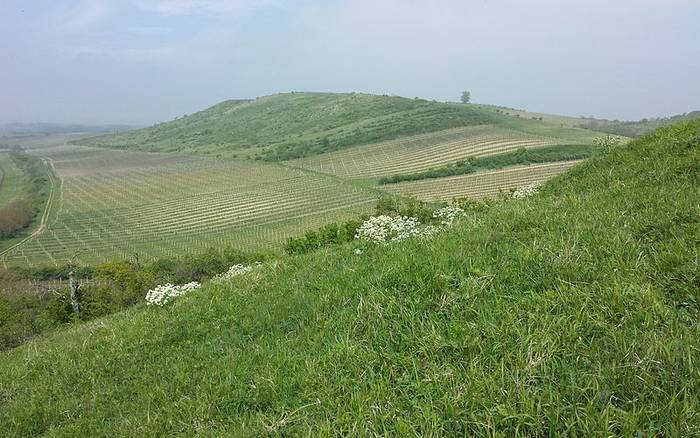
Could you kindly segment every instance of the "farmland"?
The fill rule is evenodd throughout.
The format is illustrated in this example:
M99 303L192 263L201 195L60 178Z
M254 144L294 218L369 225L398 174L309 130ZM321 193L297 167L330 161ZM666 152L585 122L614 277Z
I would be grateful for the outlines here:
M56 176L51 178L51 195L30 237L3 243L0 262L7 266L65 265L70 259L85 264L111 260L161 258L228 246L250 251L279 248L287 238L298 236L310 229L356 217L371 210L378 195L414 196L427 201L449 200L456 196L482 197L552 176L570 167L572 163L549 163L490 171L462 177L442 178L383 186L376 183L382 178L431 170L472 158L497 157L522 149L533 150L591 144L596 132L504 115L477 105L461 105L375 95L318 93L288 93L255 99L228 101L177 120L126 133L96 137L62 135L12 139L5 141L43 159Z
M204 158L107 150L60 144L41 149L37 147L31 151L50 162L60 180L59 197L55 200L55 211L44 230L21 245L2 255L3 264L12 265L61 264L73 258L84 263L134 257L150 258L194 251L212 246L234 245L246 249L258 249L276 247L287 237L301 233L309 227L319 226L330 220L352 217L368 210L377 196L368 190L340 183L337 179L271 164L232 161L220 162Z
M538 148L566 143L570 139L540 136L490 125L454 129L404 138L376 144L355 147L340 151L289 162L290 165L320 172L324 172L352 179L370 179L397 174L418 172L473 157L481 157L509 152L522 148Z
M413 195L422 200L427 201L448 200L465 197L476 199L498 195L502 191L506 191L535 183L542 182L569 169L582 161L572 161L538 164L527 166L517 166L505 169L468 175L406 182L382 186L386 191L402 195Z

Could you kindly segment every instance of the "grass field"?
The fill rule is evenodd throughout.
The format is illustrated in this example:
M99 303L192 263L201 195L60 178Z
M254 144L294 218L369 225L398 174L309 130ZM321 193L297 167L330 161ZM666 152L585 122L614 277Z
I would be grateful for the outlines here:
M164 308L136 307L116 315L55 333L0 355L0 423L6 436L255 436L267 434L295 436L700 436L700 344L698 263L700 253L700 125L699 121L667 128L596 157L551 181L534 198L498 203L429 240L374 247L358 255L353 245L282 259L223 285L211 283Z
M0 151L0 208L14 201L23 199L27 194L28 187L26 187L27 183L26 178L23 172L10 157L9 153Z
M52 164L61 183L54 202L55 209L45 229L38 235L2 256L2 261L8 265L34 265L64 263L73 257L84 263L116 259L130 258L137 254L144 259L201 250L211 247L229 245L251 250L279 247L286 238L335 220L341 220L356 216L372 208L376 193L343 183L334 178L270 164L251 162L216 161L205 158L108 150L61 144L44 149L34 148L32 153L42 156Z
M464 197L476 199L495 196L502 192L545 181L567 170L582 161L571 161L537 164L526 166L515 166L507 169L464 175L405 182L381 186L383 189L391 193L402 195L413 195L424 201L448 201L454 198L460 198Z

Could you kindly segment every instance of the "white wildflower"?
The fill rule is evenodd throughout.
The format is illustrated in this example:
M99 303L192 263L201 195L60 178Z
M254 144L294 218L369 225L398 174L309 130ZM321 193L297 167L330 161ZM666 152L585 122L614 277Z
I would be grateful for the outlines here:
M457 206L452 205L448 205L433 212L433 218L441 220L441 225L446 226L451 226L455 219L462 217L466 215L464 210Z
M400 217L393 217L384 215L371 217L358 228L355 237L357 239L365 242L383 244L394 241L399 241L414 238L427 237L435 233L432 227L422 227L417 218L404 216Z
M527 186L523 186L516 189L512 194L512 198L517 199L521 199L533 196L533 195L537 194L542 183L535 183Z
M441 228L431 225L426 225L422 230L421 236L419 237L426 237L424 238L430 237L436 234L441 231Z
M362 249L358 248L357 247L354 251L354 254L357 255L361 255L363 253Z
M149 290L145 298L147 305L154 305L163 306L174 298L184 295L191 291L198 289L200 287L200 283L196 282L191 282L184 285L178 286L170 284L160 285L153 289Z
M237 264L230 267L228 271L213 278L212 281L217 282L221 282L226 281L249 272L253 269L251 266L246 266L241 264ZM263 265L260 263L255 265L257 266Z

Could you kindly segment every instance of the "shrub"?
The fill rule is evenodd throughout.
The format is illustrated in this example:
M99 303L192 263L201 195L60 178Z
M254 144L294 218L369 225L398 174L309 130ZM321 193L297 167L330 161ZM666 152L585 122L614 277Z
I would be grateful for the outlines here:
M10 203L0 210L0 237L2 238L15 236L14 235L19 231L27 227L31 222L34 216L35 211L30 202L26 200L19 200Z

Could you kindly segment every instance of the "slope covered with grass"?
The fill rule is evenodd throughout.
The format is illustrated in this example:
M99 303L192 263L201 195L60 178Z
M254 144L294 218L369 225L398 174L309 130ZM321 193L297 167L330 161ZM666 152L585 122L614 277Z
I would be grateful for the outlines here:
M0 431L9 436L28 436L44 433L53 436L163 436L178 433L222 436L273 433L292 435L469 435L538 436L573 434L582 436L645 435L690 436L700 434L700 327L698 323L700 275L700 120L667 128L593 158L549 182L535 198L498 203L485 211L473 212L455 227L424 242L408 241L355 254L352 246L284 259L225 285L208 285L164 308L138 307L115 316L64 331L0 355Z
M127 133L83 140L79 144L121 148L146 151L177 152L257 156L269 160L279 160L302 157L339 149L352 145L370 143L402 136L490 122L493 118L492 113L472 106L431 102L425 100L363 94L309 93L286 93L245 101L241 100L227 101L200 112L174 121Z

